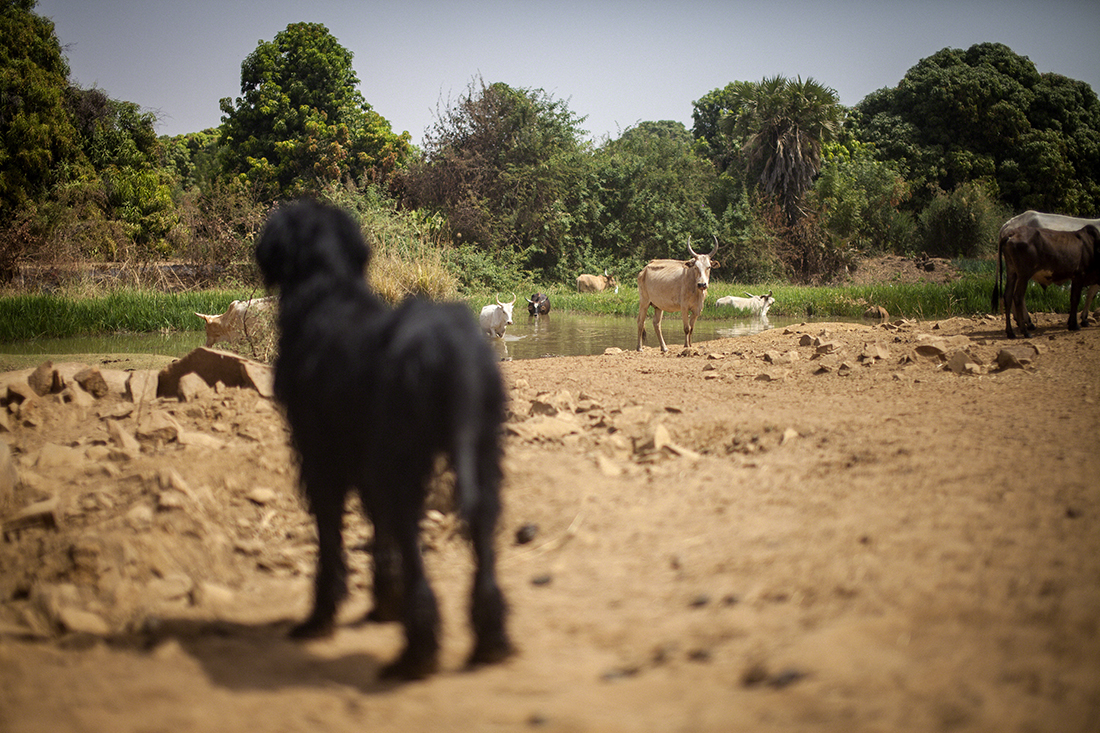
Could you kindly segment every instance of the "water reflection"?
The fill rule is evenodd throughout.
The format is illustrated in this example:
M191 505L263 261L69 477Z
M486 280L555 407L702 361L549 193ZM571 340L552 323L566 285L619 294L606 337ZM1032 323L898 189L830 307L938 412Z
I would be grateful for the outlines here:
M525 359L546 357L601 354L610 346L632 351L637 345L637 327L635 318L613 317L552 312L546 316L535 318L517 315L514 325L509 326L503 339L493 339L491 343L501 358ZM805 319L779 318L773 316L699 321L695 325L693 343L699 343L715 339L750 335L774 327L800 322ZM683 344L682 322L678 314L666 314L661 324L665 339L671 350ZM646 346L657 346L658 342L652 328L652 317L646 320Z
M158 354L176 357L182 356L205 343L205 333L196 331L160 333L122 333L64 338L46 338L0 344L0 353L9 354L55 355L76 354Z
M636 320L632 318L552 312L546 316L531 318L525 313L518 313L503 339L491 339L490 343L502 359L526 359L546 357L601 354L610 346L632 351L637 345ZM117 334L61 339L39 339L0 345L0 353L53 355L113 353L149 353L180 357L204 343L204 334L198 331L161 334ZM805 319L771 316L770 317L734 318L697 321L693 341L699 343L715 339L750 335L767 329L801 322ZM665 315L662 326L669 349L678 349L683 343L682 320L674 313ZM654 347L657 343L650 316L646 321L647 346Z

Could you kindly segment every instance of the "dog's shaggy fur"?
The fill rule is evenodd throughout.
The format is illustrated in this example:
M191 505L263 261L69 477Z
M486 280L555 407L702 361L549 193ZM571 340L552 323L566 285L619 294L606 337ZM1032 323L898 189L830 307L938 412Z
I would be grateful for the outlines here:
M346 593L346 567L341 528L347 493L354 488L374 528L373 608L368 621L403 621L407 644L400 657L383 671L384 677L423 678L437 669L440 619L436 599L428 583L419 548L419 522L437 455L446 454L456 475L455 496L470 532L477 563L473 585L471 617L476 640L469 664L494 663L512 651L505 629L505 603L495 575L494 531L500 510L500 434L504 405L502 382L495 359L466 306L411 300L392 310L367 288L364 276L370 253L356 224L343 211L315 202L301 202L280 208L268 220L255 251L266 285L280 291L279 352L275 365L275 395L283 403L301 461L301 482L320 537L313 612L291 632L298 638L331 634L338 604Z

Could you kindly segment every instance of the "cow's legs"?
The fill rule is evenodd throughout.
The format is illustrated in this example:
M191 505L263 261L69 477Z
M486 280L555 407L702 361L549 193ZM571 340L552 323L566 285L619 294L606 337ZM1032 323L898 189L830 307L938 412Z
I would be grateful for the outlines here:
M659 341L660 347L662 352L667 352L668 348L664 339L661 327L661 323L663 315L663 311L654 305L653 326Z
M684 307L682 310L682 314L683 328L685 336L685 348L691 346L692 337L695 319L695 315L693 311L689 312L688 308Z
M1084 298L1083 308L1081 312L1081 325L1085 326L1089 324L1089 320L1091 313L1091 307L1098 290L1100 290L1100 285L1094 285L1091 285Z
M642 352L645 336L645 321L648 309L648 304L640 304L639 308L638 323L638 339L637 350Z
M1017 326L1024 337L1030 336L1027 326L1029 317L1027 313L1025 299L1027 286L1030 278L1026 278L1017 273L1014 280L1010 274L1009 278L1012 285L1011 294L1013 311ZM1011 324L1008 325L1008 338L1014 338L1012 331Z
M1069 318L1067 326L1069 331L1077 331L1081 329L1078 323L1078 309L1080 305L1083 288L1083 284L1081 280L1081 275L1073 278L1071 285Z

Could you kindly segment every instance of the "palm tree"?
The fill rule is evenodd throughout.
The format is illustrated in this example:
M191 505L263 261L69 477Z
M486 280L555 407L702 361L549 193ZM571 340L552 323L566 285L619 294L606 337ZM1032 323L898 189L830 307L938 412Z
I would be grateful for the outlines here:
M737 82L733 85L732 106L721 119L723 133L742 139L741 151L750 177L756 173L765 194L777 198L790 224L803 216L802 201L822 163L822 146L833 139L840 125L842 112L836 91L818 83L811 78L790 80L779 75L759 82Z

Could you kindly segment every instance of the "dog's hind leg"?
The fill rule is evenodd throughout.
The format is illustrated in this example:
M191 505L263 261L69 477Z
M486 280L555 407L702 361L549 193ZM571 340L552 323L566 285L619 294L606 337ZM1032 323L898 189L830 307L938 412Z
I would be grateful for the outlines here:
M394 538L393 521L388 511L381 507L371 508L369 492L360 490L363 505L373 526L374 536L372 545L373 579L372 588L373 606L366 616L365 621L379 623L401 621L403 616L403 594L401 578L401 556Z
M440 617L436 598L427 578L419 546L419 516L420 502L398 502L395 520L395 536L401 560L401 581L404 591L402 617L406 638L406 647L395 661L383 669L382 678L420 679L434 673L438 667ZM411 496L420 489L415 486L393 486L395 495Z
M514 650L505 630L506 604L497 580L495 569L495 528L500 511L499 488L502 478L499 465L500 455L496 426L490 423L479 440L478 446L456 447L454 458L458 493L469 528L476 560L476 567L471 600L471 621L475 636L475 645L468 659L468 666L493 663L508 657Z
M347 593L347 570L342 537L342 527L345 492L333 489L329 494L323 491L330 486L315 478L314 483L307 483L307 495L310 501L310 509L315 518L318 532L318 561L315 580L314 607L309 617L290 631L293 638L313 638L327 636L333 632L337 607Z

